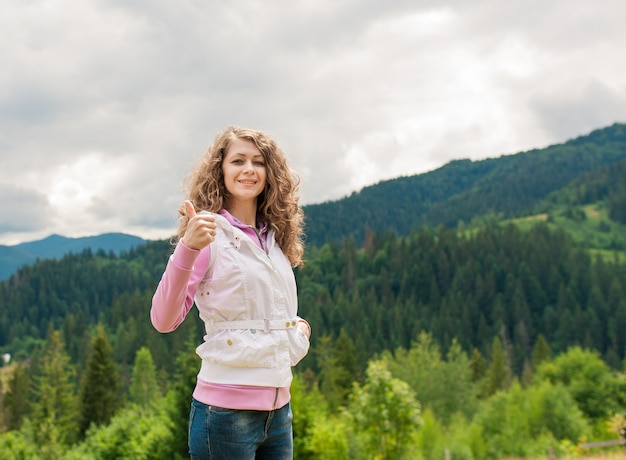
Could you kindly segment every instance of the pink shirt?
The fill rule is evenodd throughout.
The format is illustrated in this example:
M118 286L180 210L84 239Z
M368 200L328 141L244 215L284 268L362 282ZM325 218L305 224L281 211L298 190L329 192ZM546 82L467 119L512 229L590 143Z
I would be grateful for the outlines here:
M193 299L208 266L208 260L197 260L201 251L192 249L179 242L170 258L153 298L151 312L151 320L155 328L161 332L169 332L175 330L182 322L193 306ZM228 385L212 384L198 378L193 394L194 399L208 405L213 405L225 408L247 410L271 410L283 407L290 399L289 387L274 388L268 387ZM225 210L221 210L219 214L225 217L232 225L241 229L258 246L265 250L267 229L265 225L258 234L254 228L241 222ZM206 252L210 258L210 248Z

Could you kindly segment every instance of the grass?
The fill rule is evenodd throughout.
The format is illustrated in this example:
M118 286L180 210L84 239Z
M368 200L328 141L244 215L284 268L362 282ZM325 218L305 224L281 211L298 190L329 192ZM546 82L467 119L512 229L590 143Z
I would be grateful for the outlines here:
M603 203L599 202L579 207L555 206L549 212L508 220L524 230L528 230L539 222L547 222L551 228L560 228L569 234L577 245L588 249L594 255L600 255L605 261L626 261L626 225L610 220L606 207Z
M577 456L554 457L544 456L546 457L526 458L521 458L513 457L502 459L500 460L552 460L552 457L556 460L626 460L626 449L606 451L606 449L603 453L601 448L600 451L592 454Z

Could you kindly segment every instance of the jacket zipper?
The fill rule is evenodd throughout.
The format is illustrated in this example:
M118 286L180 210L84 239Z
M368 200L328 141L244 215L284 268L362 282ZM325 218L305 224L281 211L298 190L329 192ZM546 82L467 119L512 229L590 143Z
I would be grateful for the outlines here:
M261 248L268 256L268 250L266 246L257 229L251 226L249 226L254 232L256 235L258 239L261 246Z

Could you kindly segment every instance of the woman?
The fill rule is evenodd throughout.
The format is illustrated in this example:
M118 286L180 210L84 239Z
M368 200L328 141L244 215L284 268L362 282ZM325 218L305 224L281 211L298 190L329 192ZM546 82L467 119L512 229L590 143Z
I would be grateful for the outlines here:
M284 154L274 141L260 131L230 127L217 137L188 179L188 199L179 210L181 217L177 243L153 298L151 316L154 327L161 332L174 331L185 318L195 301L206 330L204 341L196 350L202 362L192 400L189 427L189 450L192 459L289 459L293 457L290 399L291 368L305 356L309 348L310 328L307 322L297 316L297 294L293 268L302 265L303 247L302 237L303 213L298 204L298 178L288 166Z

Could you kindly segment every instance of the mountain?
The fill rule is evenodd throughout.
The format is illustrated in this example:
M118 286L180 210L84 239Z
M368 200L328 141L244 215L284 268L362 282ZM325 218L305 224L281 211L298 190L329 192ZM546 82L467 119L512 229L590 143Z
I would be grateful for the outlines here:
M592 189L600 193L594 173L603 177L612 172L609 182L614 183L622 170L612 167L626 158L626 124L616 124L573 139L565 143L505 156L477 161L466 159L452 161L440 168L427 173L379 182L340 200L305 206L307 244L311 247L320 247L326 243L352 237L359 246L368 230L383 232L391 229L400 235L406 235L422 226L435 227L440 225L451 227L490 215L497 215L503 218L513 218L532 214L546 208L546 200L555 200L559 192L571 186L585 189L588 195ZM86 249L112 251L117 254L145 242L142 238L116 233L73 239L55 235L42 240L11 246L0 246L0 280L8 278L18 268L39 259L58 258L69 253L77 253ZM612 219L626 208L626 200L622 193L612 196ZM579 192L561 192L570 195L581 196ZM591 185L585 186L586 181L590 181Z
M615 125L559 146L483 161L458 160L430 173L382 182L342 200L305 208L308 228L317 245L310 244L305 267L296 271L302 315L311 321L312 328L336 338L343 328L359 351L363 365L368 356L411 343L420 331L430 331L441 346L448 346L456 336L464 348L487 352L495 336L503 337L511 347L515 371L520 374L540 333L556 352L575 344L599 350L613 368L621 365L626 347L626 292L624 286L626 236L626 143L624 125ZM187 332L201 331L198 317L185 325L191 329L164 335L153 330L147 316L151 299L172 248L168 241L151 241L118 256L91 240L91 244L69 249L65 238L54 236L41 242L27 243L10 248L20 257L57 257L49 248L72 254L23 266L8 280L0 281L0 349L26 358L51 329L63 329L72 359L83 360L89 331L99 321L107 326L119 360L129 367L139 347L149 345L159 366L172 371L174 352L183 349ZM355 238L355 229L368 236L363 241ZM81 251L86 246L104 251Z
M69 238L54 234L44 239L11 246L0 245L0 280L7 279L19 268L27 264L31 264L37 260L52 259L58 259L70 253L80 253L89 248L94 252L101 250L118 255L122 252L146 243L146 241L138 237L120 233L108 233L95 236L76 238Z
M429 173L387 180L365 188L343 199L305 207L307 243L311 246L321 246L326 242L352 237L358 245L362 243L367 229L380 231L393 230L402 236L422 226L435 227L441 225L454 228L461 221L468 223L482 216L493 214L508 218L532 214L538 205L552 193L565 187L583 175L618 162L626 157L626 124L617 123L609 127L597 130L564 143L530 151L478 161L455 160Z

